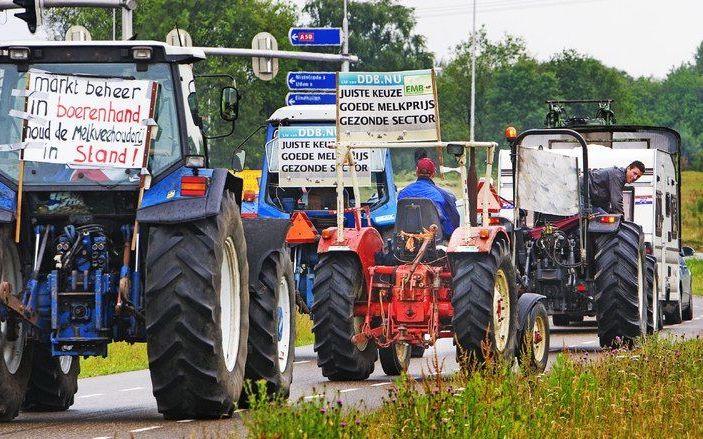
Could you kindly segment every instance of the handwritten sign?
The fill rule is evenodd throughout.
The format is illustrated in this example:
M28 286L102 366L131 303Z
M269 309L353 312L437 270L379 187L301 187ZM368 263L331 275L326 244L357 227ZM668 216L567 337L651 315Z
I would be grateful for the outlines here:
M44 146L24 149L23 160L41 162L58 163L77 166L108 168L138 168L143 166L148 128L147 121L151 118L152 100L155 96L156 82L144 80L128 80L60 75L31 72L27 90L16 90L15 94L26 96L26 113L13 115L27 119L23 141Z
M337 125L338 141L436 141L440 139L440 128L434 70L418 70L399 72L341 72L338 77L337 98Z
M288 127L280 127L278 133L278 146L279 186L284 187L330 187L336 185L336 150L327 146L336 140L336 130L334 126L290 126ZM373 151L366 149L358 149L353 151L356 171L360 186L371 185L371 156ZM346 169L344 173L345 184L351 184L351 173Z

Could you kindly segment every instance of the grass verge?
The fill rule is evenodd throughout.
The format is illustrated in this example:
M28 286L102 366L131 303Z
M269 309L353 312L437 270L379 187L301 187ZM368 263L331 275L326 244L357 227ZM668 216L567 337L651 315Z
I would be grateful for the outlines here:
M290 405L283 400L269 404L257 400L244 420L251 437L332 437L347 438L366 437L375 438L398 437L547 437L551 438L566 437L584 438L601 437L703 437L703 411L699 410L703 393L703 339L685 341L651 338L638 349L631 351L613 351L591 361L585 361L577 355L560 354L549 373L541 375L519 375L497 367L473 374L458 374L451 378L438 377L418 383L408 378L401 378L380 409L368 412L355 408L342 409L340 402L319 400L303 401Z
M692 289L694 295L699 295L703 296L703 259L687 258L686 263L688 267L691 272L692 280Z
M684 171L682 174L681 197L682 231L682 239L683 245L687 245L695 248L700 251L703 250L703 172L691 171Z

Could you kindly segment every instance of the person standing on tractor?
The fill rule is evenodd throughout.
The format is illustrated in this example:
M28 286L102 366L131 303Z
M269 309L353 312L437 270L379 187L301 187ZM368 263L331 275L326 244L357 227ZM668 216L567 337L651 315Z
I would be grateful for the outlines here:
M589 184L590 198L594 213L602 213L602 212L594 212L601 209L606 213L617 214L624 214L623 201L623 190L626 183L632 183L639 179L644 173L645 169L644 164L640 161L634 161L626 168L618 167L595 169L589 170Z
M441 219L442 232L445 239L449 239L453 231L459 226L460 218L456 205L456 197L448 191L437 186L432 179L436 172L436 166L430 158L424 157L417 160L416 167L416 172L417 180L400 191L398 195L398 200L405 198L426 198L431 200L436 206Z

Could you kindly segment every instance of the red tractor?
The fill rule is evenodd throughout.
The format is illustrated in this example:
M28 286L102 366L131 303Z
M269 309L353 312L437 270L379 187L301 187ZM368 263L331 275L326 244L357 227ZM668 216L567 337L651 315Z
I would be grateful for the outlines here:
M344 208L343 199L338 199L338 227L325 229L322 233L318 249L320 260L315 269L313 315L316 353L323 375L332 380L365 380L373 371L378 352L384 373L396 376L408 368L412 346L430 347L440 338L453 338L457 349L457 358L462 366L482 364L489 358L511 362L518 356L522 364L541 371L546 367L549 343L548 317L539 295L527 293L520 296L516 282L516 270L511 259L510 225L489 217L486 199L482 204L482 225L469 226L469 200L465 159L467 148L487 148L486 182L490 179L495 143L483 142L440 143L430 145L446 147L459 163L464 197L464 214L461 226L450 236L443 236L437 209L429 199L411 198L399 200L393 238L385 245L377 230L361 223L369 214L358 208ZM349 148L360 146L338 144L338 157L350 159ZM355 227L343 229L344 214L355 216ZM380 148L418 147L417 144L378 144ZM343 190L343 180L339 168L337 190ZM476 206L476 193L474 189L472 206Z

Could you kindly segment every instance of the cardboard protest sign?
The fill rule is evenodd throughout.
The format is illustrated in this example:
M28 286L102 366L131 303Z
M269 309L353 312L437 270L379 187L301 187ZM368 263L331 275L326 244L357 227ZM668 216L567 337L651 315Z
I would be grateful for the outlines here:
M409 141L440 141L440 126L434 70L424 70L397 72L340 72L338 76L337 99L337 132L339 141L382 141L386 142Z
M336 130L334 126L291 126L278 128L278 148L277 155L279 174L279 186L284 187L330 187L336 185L336 150L327 146L335 142L336 136ZM372 151L368 149L358 149L353 151L356 171L360 185L371 185L371 157ZM345 168L344 176L345 184L351 184L351 173Z
M25 118L24 142L36 145L23 151L23 160L64 164L89 168L139 168L145 165L145 155L149 130L148 121L152 116L157 85L154 81L142 80L126 80L110 78L96 78L31 72L28 77L28 86L26 90L16 90L14 94L26 96L25 113L14 112L11 116Z

